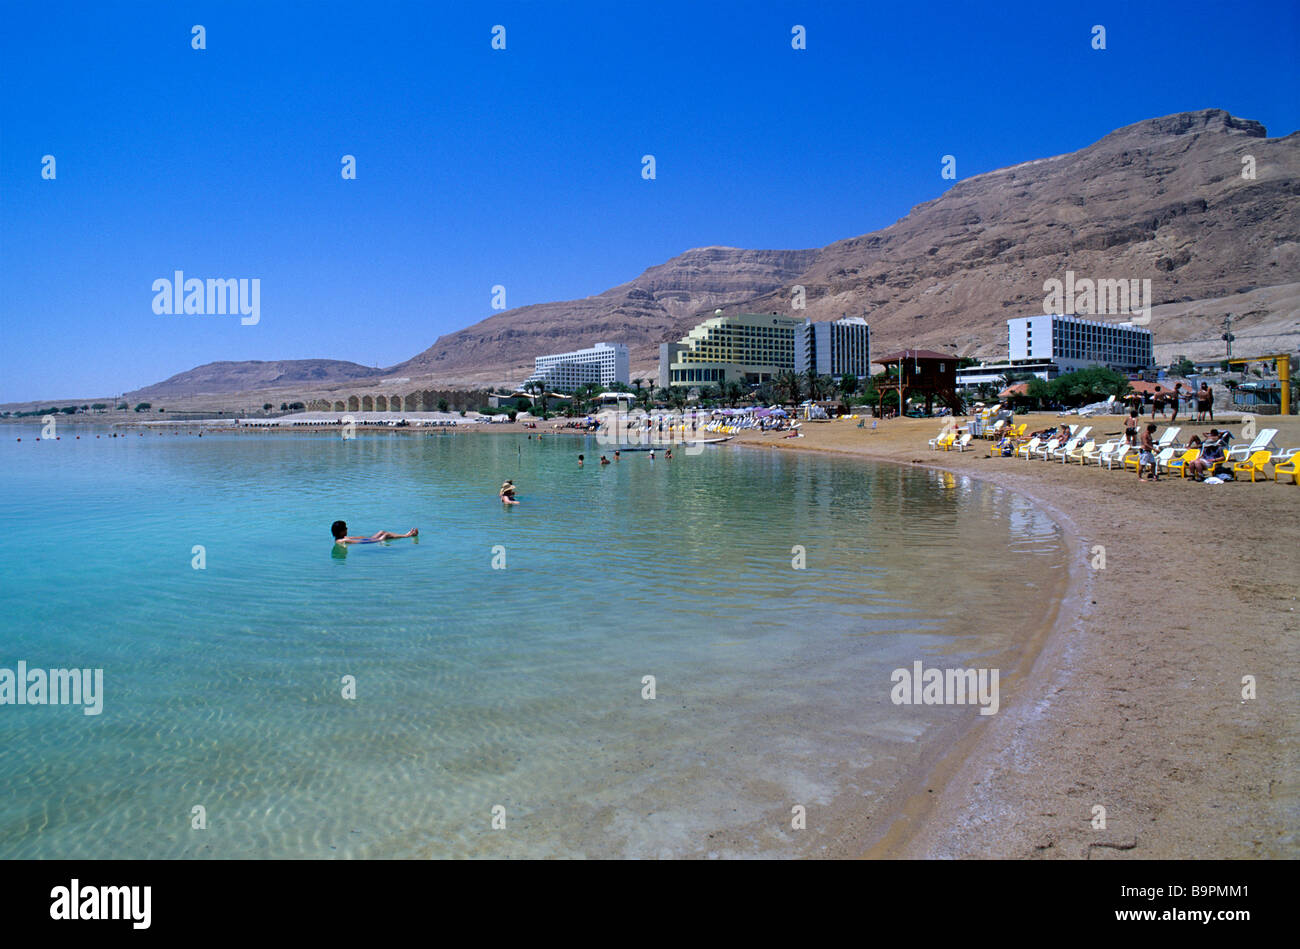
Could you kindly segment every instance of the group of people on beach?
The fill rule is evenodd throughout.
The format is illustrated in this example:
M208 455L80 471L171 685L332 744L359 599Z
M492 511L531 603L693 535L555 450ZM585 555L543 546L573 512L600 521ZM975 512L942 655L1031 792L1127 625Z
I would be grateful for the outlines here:
M1205 436L1193 435L1186 448L1198 450L1197 458L1186 462L1186 469L1198 483L1214 475L1216 466L1227 461L1227 453L1231 434L1213 427ZM1158 461L1153 437L1158 426L1149 422L1141 436L1137 472L1139 481L1158 482ZM1148 466L1151 473L1150 478L1144 477Z
M1137 417L1143 414L1145 404L1149 401L1151 406L1150 415L1154 418L1157 412L1164 418L1167 410L1172 409L1171 422L1177 421L1182 402L1195 403L1196 422L1214 422L1213 407L1213 390L1203 380L1197 389L1183 389L1183 383L1175 384L1173 391L1168 393L1147 394L1140 399L1134 395L1135 403L1131 410L1131 416Z

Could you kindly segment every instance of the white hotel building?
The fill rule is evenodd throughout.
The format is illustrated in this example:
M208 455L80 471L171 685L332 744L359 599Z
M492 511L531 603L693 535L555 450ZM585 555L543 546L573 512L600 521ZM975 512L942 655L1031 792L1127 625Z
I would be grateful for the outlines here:
M1100 364L1125 373L1149 368L1155 365L1151 330L1128 323L1099 321L1068 315L1040 315L1008 319L1008 353L1010 362L1040 363L1050 361L1063 373Z
M627 346L620 343L597 343L592 348L566 353L535 357L534 372L526 382L540 381L550 390L558 392L572 392L582 385L590 383L606 387L618 382L630 384L629 356Z

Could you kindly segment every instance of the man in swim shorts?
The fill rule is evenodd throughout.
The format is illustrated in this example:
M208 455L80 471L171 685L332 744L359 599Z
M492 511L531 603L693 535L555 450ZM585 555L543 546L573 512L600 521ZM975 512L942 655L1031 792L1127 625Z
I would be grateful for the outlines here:
M1141 437L1138 466L1138 478L1140 482L1149 480L1142 475L1148 465L1151 469L1151 482L1158 482L1158 468L1153 439L1157 426L1149 423Z
M383 541L418 536L418 528L412 528L406 533L401 534L387 531L380 531L370 537L348 536L346 522L337 519L331 526L331 532L337 544L373 543Z

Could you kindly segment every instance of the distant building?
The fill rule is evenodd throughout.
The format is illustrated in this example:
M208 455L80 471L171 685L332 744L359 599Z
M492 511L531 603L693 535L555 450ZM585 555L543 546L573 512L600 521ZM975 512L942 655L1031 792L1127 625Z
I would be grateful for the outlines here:
M768 314L742 313L729 316L715 316L697 325L679 343L661 345L660 379L664 378L665 359L669 386L714 386L729 382L752 385L770 381L781 371L796 371L803 342L804 320Z
M535 357L534 372L526 382L540 381L549 389L558 392L572 392L584 384L594 384L607 387L616 383L630 384L629 356L626 345L619 343L597 343L592 348L566 353Z
M716 386L730 381L749 386L772 381L780 372L812 372L840 377L848 374L863 378L870 375L870 329L862 317L817 322L768 314L742 313L729 316L716 316L696 326L680 342L660 344L659 386Z
M1140 371L1154 366L1153 342L1151 330L1128 323L1107 322L1066 315L1041 315L1008 319L1008 354L1010 363L1050 360L1063 372L1099 365L1126 372Z
M801 359L797 360L797 371L833 376L836 380L848 374L863 379L870 375L870 330L866 320L860 317L846 317L838 320L821 322L806 321Z
M672 385L671 372L672 364L677 361L680 353L688 347L683 342L660 344L659 350L658 387L666 389Z
M989 363L956 369L956 386L958 390L964 392L984 384L1002 387L1007 376L1011 374L1022 374L1027 373L1046 381L1056 378L1061 373L1057 364L1049 360L1026 360L1016 363L1008 361Z

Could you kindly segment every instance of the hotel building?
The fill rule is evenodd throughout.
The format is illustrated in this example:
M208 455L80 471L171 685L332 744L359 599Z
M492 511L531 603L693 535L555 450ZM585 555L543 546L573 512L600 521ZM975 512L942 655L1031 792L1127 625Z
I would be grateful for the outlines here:
M771 314L742 313L729 316L715 316L694 327L680 342L660 344L659 386L714 386L732 381L748 386L771 381L782 371L803 372L811 370L819 374L868 376L870 363L869 326L860 317L820 323Z
M1041 315L1008 319L1008 353L1010 362L1041 362L1049 360L1064 372L1099 365L1126 372L1140 371L1154 366L1152 334L1149 329L1135 326L1131 323L1108 322L1067 315Z
M836 321L808 322L805 327L805 343L802 362L797 367L798 371L832 376L837 380L848 374L863 379L870 375L870 331L867 322L862 317L846 317Z
M572 392L582 385L590 383L606 387L618 382L630 385L629 356L627 346L620 343L597 343L592 348L566 353L535 357L534 373L525 382L540 381L549 389L558 392Z

